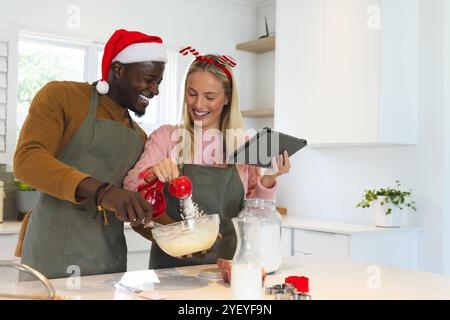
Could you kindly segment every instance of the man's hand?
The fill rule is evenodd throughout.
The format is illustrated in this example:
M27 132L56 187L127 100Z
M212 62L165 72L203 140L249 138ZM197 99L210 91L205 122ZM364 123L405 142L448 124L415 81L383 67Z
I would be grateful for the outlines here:
M119 221L130 222L130 225L134 227L140 224L151 220L152 214L152 209L150 204L144 199L140 193L126 190L114 187L107 191L102 198L99 204L106 210L114 212Z
M115 213L117 217L120 221L129 222L133 226L137 226L143 221L150 221L152 212L151 205L144 199L140 193L121 189L117 187L113 187L105 193L99 204L105 209ZM90 177L81 181L77 187L76 192L76 197L78 201L81 201L89 198L94 199L96 191L102 184L102 182L96 179Z

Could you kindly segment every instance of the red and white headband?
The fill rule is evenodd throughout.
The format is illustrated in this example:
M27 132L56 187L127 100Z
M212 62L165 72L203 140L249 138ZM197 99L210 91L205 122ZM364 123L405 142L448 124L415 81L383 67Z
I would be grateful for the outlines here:
M179 51L181 54L185 56L190 53L195 56L196 61L202 61L207 62L214 65L223 71L229 79L231 82L232 80L232 76L230 72L226 67L226 65L233 68L237 65L236 60L230 56L226 55L224 55L218 56L218 61L215 61L214 59L200 55L198 51L194 48L190 46L186 46L188 47L185 47Z

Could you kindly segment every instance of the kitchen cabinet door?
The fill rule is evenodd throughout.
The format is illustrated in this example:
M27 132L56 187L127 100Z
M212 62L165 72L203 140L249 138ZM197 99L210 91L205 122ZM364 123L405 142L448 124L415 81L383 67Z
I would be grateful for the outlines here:
M128 251L127 260L127 271L148 270L149 261L151 246L151 242L143 237L139 234L134 231L129 225L125 225L124 232L126 238Z
M293 249L292 246L292 232L294 231L290 228L281 228L281 237L282 253L282 257L287 257L292 256Z
M18 261L21 259L19 258L14 256L18 238L18 234L17 233L13 234L0 234L0 260L13 260Z
M307 139L308 143L318 143L322 141L323 89L323 64L324 0L306 1L302 0L277 1L277 40L275 58L276 63L275 74L275 128L279 128L290 134Z
M307 139L310 145L409 144L417 144L417 112L418 98L417 94L418 72L418 0L285 0L277 4L277 35L275 97L275 126L291 134Z
M347 235L345 235L327 232L323 232L304 230L294 230L293 247L294 254L314 255L336 257L345 259L349 259L349 239Z
M334 0L325 2L324 11L324 38L323 57L324 71L323 94L323 143L353 143L376 142L378 132L379 78L379 52L380 30L376 28L368 28L366 21L367 17L366 11L370 6L379 7L381 1L369 0Z

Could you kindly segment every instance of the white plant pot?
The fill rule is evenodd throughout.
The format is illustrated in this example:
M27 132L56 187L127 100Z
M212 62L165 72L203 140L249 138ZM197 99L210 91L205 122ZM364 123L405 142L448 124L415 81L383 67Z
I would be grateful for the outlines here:
M391 204L387 204L381 205L381 202L384 202L384 197L380 197L370 205L373 207L373 217L375 226L380 227L400 227L401 223L401 214L400 209L396 208ZM388 208L392 209L391 213L387 215L386 212Z
M20 213L25 213L30 209L34 208L39 198L39 194L41 194L37 191L25 191L17 190L16 197L16 210Z

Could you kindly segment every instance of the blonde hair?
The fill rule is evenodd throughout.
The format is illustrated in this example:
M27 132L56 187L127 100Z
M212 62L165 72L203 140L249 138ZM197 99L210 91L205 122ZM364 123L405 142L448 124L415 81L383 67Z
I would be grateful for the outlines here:
M225 154L229 154L235 150L240 144L235 138L232 144L226 144L226 131L229 129L236 130L243 129L243 123L238 103L238 95L236 82L232 71L227 64L223 66L230 72L232 80L229 79L223 70L209 62L194 60L189 67L186 76L184 89L183 102L182 118L181 120L182 134L181 140L183 144L183 150L190 150L191 159L194 159L194 123L187 109L186 103L184 99L186 93L187 81L190 75L199 71L207 71L216 77L223 85L227 99L228 97L228 104L224 106L220 119L220 124L219 128L222 134ZM219 57L216 55L209 54L204 56L217 61ZM190 140L189 138L185 135L190 135Z

